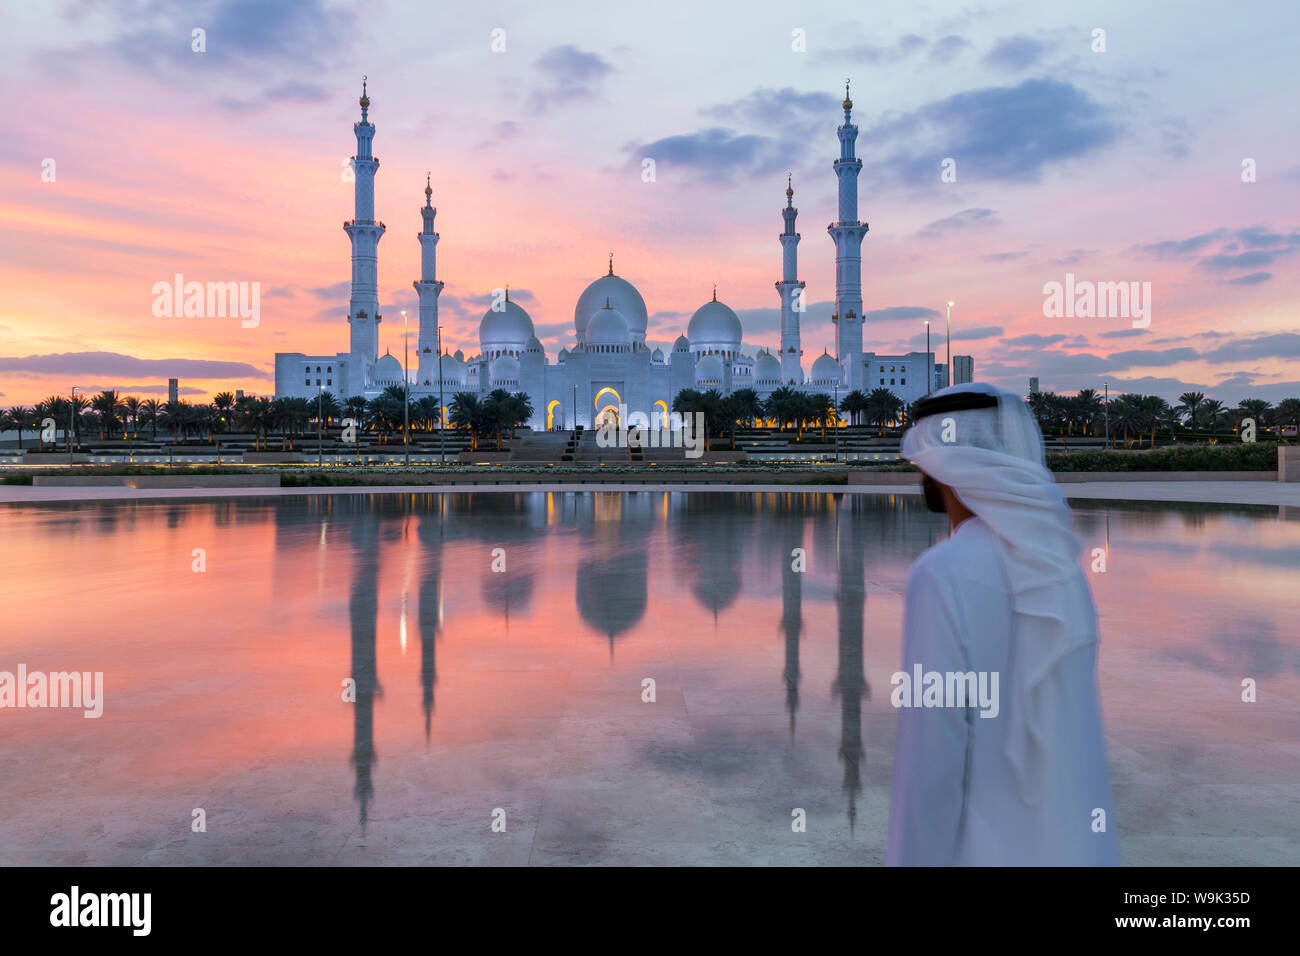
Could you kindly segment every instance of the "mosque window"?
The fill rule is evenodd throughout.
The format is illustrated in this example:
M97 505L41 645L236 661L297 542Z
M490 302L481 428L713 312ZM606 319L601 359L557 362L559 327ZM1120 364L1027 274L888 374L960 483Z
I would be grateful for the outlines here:
M327 372L332 374L332 366L327 366Z
M891 365L890 367L890 371L891 373L895 371L895 366Z
M332 379L327 379L327 383L326 381L327 386L331 386L332 388Z
M311 382L308 378L305 382L305 386L310 386Z
M317 373L321 372L321 367L319 366L316 367L316 371Z
M880 367L880 372L884 373L884 367L882 364Z
M305 368L305 374L310 374L311 368L310 370L310 366L309 366Z
M895 384L895 379L893 378L890 379L890 384L893 385Z
M900 380L900 384L904 386L906 385L906 380L905 378Z
M883 376L880 380L880 385L884 386L884 381Z

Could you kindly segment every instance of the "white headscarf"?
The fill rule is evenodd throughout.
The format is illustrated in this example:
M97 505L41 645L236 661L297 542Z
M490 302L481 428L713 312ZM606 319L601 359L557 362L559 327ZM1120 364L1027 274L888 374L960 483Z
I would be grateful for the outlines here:
M1097 640L1095 609L1077 560L1082 546L1071 530L1070 512L1063 495L1044 463L1042 435L1025 402L1018 396L986 384L974 383L939 390L932 398L967 395L995 397L997 406L944 411L921 418L903 437L901 454L937 481L951 487L959 500L992 530L1011 587L1014 618L1009 679L1004 684L1014 697L1004 711L1009 723L1005 747L1024 801L1034 805L1040 798L1049 761L1042 736L1048 709L1054 704L1040 693L1043 683L1066 655Z

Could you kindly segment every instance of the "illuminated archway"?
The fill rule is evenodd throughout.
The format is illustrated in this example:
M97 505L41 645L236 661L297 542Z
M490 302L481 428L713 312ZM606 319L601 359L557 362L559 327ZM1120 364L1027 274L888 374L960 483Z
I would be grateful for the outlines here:
M617 391L609 387L604 387L596 395L593 403L593 407L599 409L602 396L609 394L613 395L615 400L614 404L617 405L622 403L621 397Z
M669 416L669 410L666 401L662 400L653 402L652 411L656 406L662 410L662 416L658 427L663 428L668 426Z
M609 426L617 428L619 425L619 415L617 406L611 405L606 405L602 410L597 413L595 426L599 428L608 423Z
M548 404L547 409L546 427L548 431L553 429L554 425L554 410L557 406L561 405L561 401L557 399Z

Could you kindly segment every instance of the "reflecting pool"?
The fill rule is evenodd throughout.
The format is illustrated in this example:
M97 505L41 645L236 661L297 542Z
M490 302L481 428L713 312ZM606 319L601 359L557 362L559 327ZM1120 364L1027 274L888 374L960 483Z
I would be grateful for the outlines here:
M0 864L880 864L883 860L895 721L889 676L899 668L902 593L909 564L948 530L917 498L859 493L644 492L303 495L187 501L150 500L3 506L1 672L103 672L103 716L87 719L79 708L0 709ZM1297 864L1300 859L1300 519L1294 509L1085 503L1074 512L1102 624L1101 677L1121 852L1127 864ZM1253 681L1255 702L1243 702L1243 680Z

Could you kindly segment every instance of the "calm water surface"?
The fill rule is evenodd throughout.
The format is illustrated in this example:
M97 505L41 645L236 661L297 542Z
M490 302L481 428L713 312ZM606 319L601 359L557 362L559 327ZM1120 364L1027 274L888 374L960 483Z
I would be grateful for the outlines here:
M3 506L1 670L104 672L104 715L95 721L74 710L0 710L0 864L233 863L881 863L895 732L889 679L900 663L901 594L910 562L948 531L916 498L842 494L522 493L326 495L185 502L137 501ZM1101 676L1122 853L1127 863L1300 863L1300 515L1286 509L1092 505L1075 508L1088 568L1102 618ZM793 808L807 812L807 833L791 832ZM1255 680L1258 702L1242 703L1242 679ZM791 570L795 548L806 556L806 573ZM645 680L654 680L655 702L643 702ZM200 808L207 832L191 829Z

